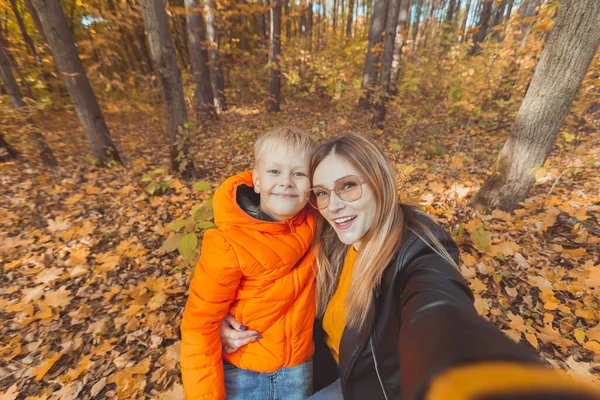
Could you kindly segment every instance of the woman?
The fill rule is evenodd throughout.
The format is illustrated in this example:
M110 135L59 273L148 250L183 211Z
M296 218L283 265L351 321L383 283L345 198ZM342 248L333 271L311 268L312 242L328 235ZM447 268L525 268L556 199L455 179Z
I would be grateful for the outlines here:
M315 390L322 388L312 399L408 399L421 390L428 375L456 360L453 345L461 341L464 331L452 331L452 318L460 319L463 324L481 327L492 336L501 334L478 316L472 304L473 297L457 268L459 249L449 234L416 208L399 203L394 170L379 147L371 141L357 134L346 133L319 145L311 161L312 188L309 192L311 205L319 210L320 216L313 244L317 259L317 315L314 332L315 352L313 357ZM222 328L222 338L226 351L231 352L252 339L253 332L236 332L225 323ZM527 353L518 352L517 359L536 360ZM446 332L439 331L438 321L448 321ZM227 320L234 327L239 327L235 321Z

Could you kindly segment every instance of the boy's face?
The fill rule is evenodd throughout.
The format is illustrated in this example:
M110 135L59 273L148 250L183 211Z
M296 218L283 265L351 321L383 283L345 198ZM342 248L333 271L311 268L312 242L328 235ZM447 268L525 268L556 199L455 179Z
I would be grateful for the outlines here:
M304 208L308 200L306 194L311 185L309 174L309 168L310 156L304 152L300 154L287 150L282 146L278 146L273 149L266 150L258 161L253 173L254 191L260 195L260 209L276 221L282 221L293 217Z

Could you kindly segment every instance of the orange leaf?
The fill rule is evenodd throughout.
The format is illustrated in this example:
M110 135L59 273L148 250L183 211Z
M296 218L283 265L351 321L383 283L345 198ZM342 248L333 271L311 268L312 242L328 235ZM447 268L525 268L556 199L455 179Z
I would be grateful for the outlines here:
M40 381L64 353L60 352L53 356L32 369L29 376L35 376L35 381Z

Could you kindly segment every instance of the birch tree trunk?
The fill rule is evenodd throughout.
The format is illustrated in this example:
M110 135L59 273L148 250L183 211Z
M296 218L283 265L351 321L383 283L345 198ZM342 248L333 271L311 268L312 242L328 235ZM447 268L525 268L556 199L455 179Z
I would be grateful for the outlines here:
M170 155L171 169L182 174L185 178L195 178L194 166L189 153L189 139L187 129L187 112L183 94L180 72L177 65L177 58L169 27L169 21L163 0L141 0L142 12L148 38L155 73L157 76L165 107L168 123L168 133L170 145Z
M103 115L98 104L97 99L89 82L80 59L74 40L69 28L59 0L31 0L40 19L41 25L52 51L51 52L58 70L63 77L64 82L72 101L77 114L82 124L94 154L102 163L112 159L121 163L119 155L112 141Z
M386 25L383 43L383 52L379 85L379 94L372 123L375 126L380 126L385 118L386 110L386 106L391 78L393 56L394 58L394 52L396 33L399 20L398 16L400 11L402 1L408 4L409 0L389 0L388 12L386 21Z
M488 178L473 201L490 208L499 208L503 210L513 210L524 200L535 179L532 170L543 165L555 141L561 126L568 112L600 43L600 3L596 0L562 0L556 20L533 76L531 83L520 108L510 134L501 151L493 174Z
M353 18L354 6L355 0L349 0L349 9L347 17L346 31L345 34L347 39L351 39L352 37L352 28Z
M398 84L399 84L402 67L401 59L402 55L402 48L407 41L407 38L409 34L409 22L410 16L411 0L401 0L400 5L400 10L398 16L398 28L399 32L397 32L394 45L394 53L392 63L392 72L389 93L392 95L396 95L398 91Z

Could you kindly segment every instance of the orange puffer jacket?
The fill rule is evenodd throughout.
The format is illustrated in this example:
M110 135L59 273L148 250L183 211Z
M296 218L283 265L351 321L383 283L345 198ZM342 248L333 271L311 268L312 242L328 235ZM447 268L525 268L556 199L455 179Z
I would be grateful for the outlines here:
M200 258L193 278L181 328L182 338L181 367L186 399L225 399L222 357L235 366L259 372L272 372L284 367L292 367L307 361L313 354L312 330L315 315L314 256L309 249L315 227L314 215L306 208L292 219L280 222L265 222L249 216L236 203L236 192L240 185L252 186L251 171L228 178L216 192L213 199L215 224L219 228L207 231L204 236ZM232 355L223 354L220 338L220 323L227 313L234 315L236 320L261 334L263 338L246 345Z

